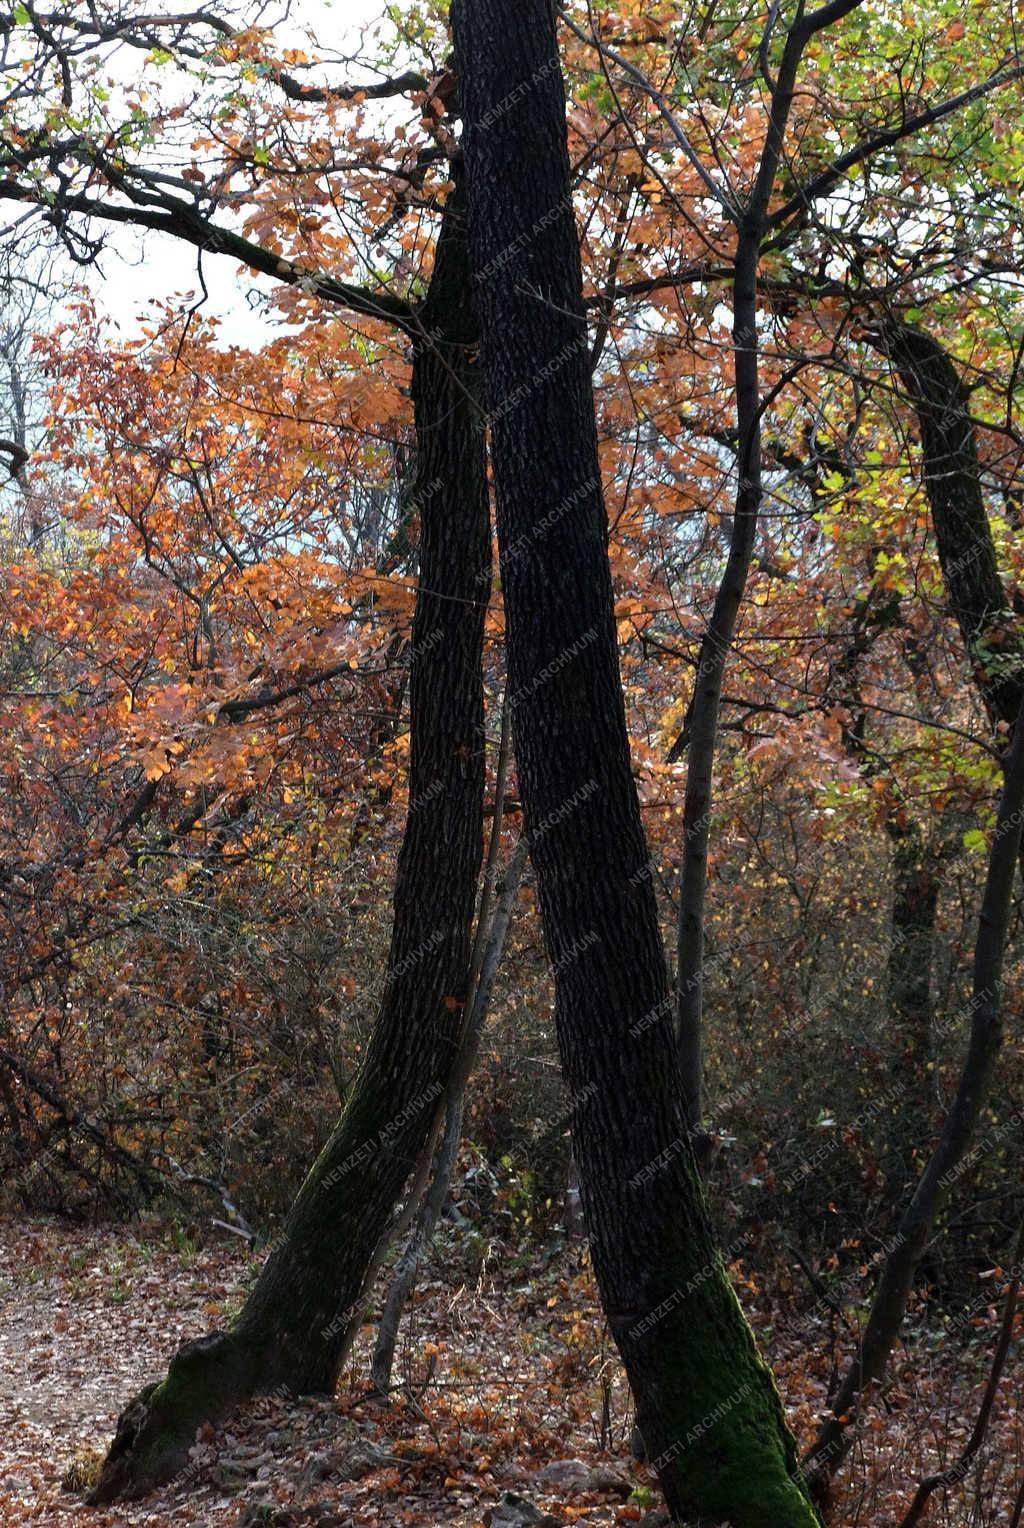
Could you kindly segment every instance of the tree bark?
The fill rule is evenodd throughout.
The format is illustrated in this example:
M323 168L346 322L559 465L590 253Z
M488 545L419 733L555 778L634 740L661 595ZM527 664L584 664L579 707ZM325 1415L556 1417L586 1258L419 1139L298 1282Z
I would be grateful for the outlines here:
M594 1264L607 1315L637 1399L639 1418L671 1510L745 1528L809 1528L818 1521L801 1484L779 1397L731 1289L712 1235L683 1112L670 994L630 757L620 681L577 239L571 199L562 82L550 0L454 0L452 18L462 95L472 250L489 407L517 771L556 994L556 1022Z
M472 999L468 1023L458 1061L446 1089L444 1131L435 1156L431 1181L395 1271L381 1317L371 1367L371 1377L376 1390L385 1397L391 1390L395 1349L402 1316L424 1257L428 1253L450 1188L462 1133L465 1093L478 1054L498 968L501 961L528 846L525 837L517 845L508 864L488 928L479 977ZM495 831L500 833L500 824L496 820Z
M255 1392L281 1387L297 1393L330 1390L362 1315L366 1288L387 1243L395 1207L428 1139L457 1053L463 1025L471 929L482 854L484 760L482 662L484 613L489 594L490 538L484 433L476 395L475 320L469 292L463 189L459 178L445 210L429 295L422 306L414 353L413 382L421 540L410 693L411 723L410 808L396 875L392 937L381 1014L339 1123L301 1188L283 1231L232 1329L184 1345L161 1384L147 1387L124 1411L91 1501L97 1504L141 1494L182 1466L197 1426Z
M959 627L976 682L991 721L1014 725L1024 694L1024 643L1000 576L996 550L984 502L975 429L970 413L968 390L942 344L914 325L893 322L879 329L874 341L890 358L917 413L921 432L923 480L949 605Z

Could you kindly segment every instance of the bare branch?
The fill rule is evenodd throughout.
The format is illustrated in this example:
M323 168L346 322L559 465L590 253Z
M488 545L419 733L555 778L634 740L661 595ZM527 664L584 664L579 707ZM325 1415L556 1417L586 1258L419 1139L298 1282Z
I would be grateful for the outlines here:
M385 320L410 333L415 329L415 308L404 300L382 289L371 289L346 283L289 261L204 217L193 205L167 192L147 197L141 204L126 206L82 193L66 193L56 210L36 187L10 179L0 180L0 200L31 203L47 211L49 218L71 214L163 232L207 252L226 254L288 286L297 287L325 301L369 317Z
M880 151L890 147L941 121L964 107L1006 85L1024 78L1024 63L991 75L988 79L926 110L904 119L902 123L892 128L879 130L841 156L797 191L785 204L770 214L767 221L769 227L776 227L808 209L812 202L829 193L849 170L864 162Z
M735 218L738 209L732 196L716 183L693 146L662 92L635 66L618 52L578 25L566 12L562 11L559 19L579 39L622 70L633 83L649 97L712 198L719 204L728 217Z

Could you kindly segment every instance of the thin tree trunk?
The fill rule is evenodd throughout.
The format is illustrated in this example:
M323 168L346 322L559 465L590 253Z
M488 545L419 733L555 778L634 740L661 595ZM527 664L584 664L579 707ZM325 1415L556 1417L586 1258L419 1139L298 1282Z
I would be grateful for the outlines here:
M750 194L733 202L737 239L732 278L737 484L730 551L701 648L688 720L687 778L684 800L684 844L677 929L676 1024L686 1123L694 1141L699 1163L706 1167L711 1142L703 1127L703 986L705 913L714 769L722 688L729 654L753 556L763 489L761 423L764 401L761 396L757 276L768 211L779 167L801 59L810 36L854 7L858 0L838 0L807 15L801 3L786 36L777 75L770 85L771 101L766 138ZM772 24L769 20L764 44L767 51Z
M891 1033L896 1046L892 1076L903 1088L890 1133L887 1172L891 1196L902 1193L917 1176L914 1165L915 1150L926 1151L931 1144L934 1107L934 1071L929 1069L933 1047L931 983L940 882L937 866L919 828L911 821L903 828L892 823L888 829L893 852L891 933L886 986Z
M1020 807L1024 799L1024 769L1020 719L1024 714L1024 665L1020 627L1009 609L983 498L976 439L967 390L943 346L914 325L890 323L876 330L872 341L891 359L917 411L921 429L923 474L947 597L960 630L975 681L991 722L1014 728L1012 746L1004 762L1004 784L975 945L971 1033L959 1083L942 1132L902 1216L885 1261L860 1348L848 1368L805 1464L820 1496L852 1445L850 1425L862 1390L884 1372L903 1319L916 1271L937 1215L973 1138L1001 1043L1000 981L1015 862L1021 851Z
M468 1025L460 1055L446 1092L444 1132L434 1160L432 1179L409 1238L396 1267L380 1321L371 1369L372 1382L381 1395L388 1395L392 1387L394 1356L401 1319L424 1257L429 1252L442 1210L448 1197L462 1133L465 1093L478 1055L497 971L502 957L518 888L527 855L527 840L523 836L510 858L497 899L484 947L478 983L473 996Z
M1024 707L1022 703L1009 753L990 855L974 955L971 1035L958 1087L947 1114L943 1131L900 1222L889 1249L861 1343L834 1396L831 1413L820 1429L806 1467L821 1491L849 1449L857 1402L867 1385L882 1376L904 1315L916 1270L938 1213L958 1175L958 1170L973 1139L1002 1039L1001 1000L1003 963L1024 809Z
M741 222L734 268L733 293L738 437L736 467L739 479L729 554L706 635L702 641L688 721L687 775L684 802L684 844L677 929L676 1025L686 1121L702 1164L706 1159L709 1140L703 1129L703 1078L702 1055L704 936L713 777L721 696L727 660L753 556L762 490L758 361L756 271L764 221L764 208L757 217Z
M803 1489L777 1391L758 1354L715 1247L683 1113L673 1014L630 757L620 680L577 240L570 193L564 94L549 0L454 0L452 18L462 92L473 258L489 404L517 771L555 987L559 1048L573 1112L574 1141L594 1263L607 1315L636 1396L640 1421L671 1509L744 1528L810 1528L818 1521Z
M198 1425L255 1392L282 1387L294 1392L330 1391L362 1314L366 1287L387 1242L395 1207L428 1139L458 1050L468 979L470 934L481 861L484 781L482 659L483 623L489 588L490 535L483 430L476 396L475 337L464 230L464 194L458 179L445 211L429 295L423 305L413 368L421 540L410 693L411 721L410 808L396 875L392 939L381 1011L364 1060L337 1127L301 1188L281 1235L241 1313L229 1331L211 1334L178 1350L162 1383L147 1387L123 1413L92 1500L96 1504L141 1493L180 1468Z
M413 1288L421 1258L431 1242L455 1164L461 1133L464 1093L475 1062L482 1027L504 945L526 849L525 839L520 842L515 863L510 865L495 919L490 916L496 892L510 749L510 715L507 703L502 705L492 821L468 977L466 1019L457 1060L449 1080L442 1112L444 1131L436 1155L431 1148L407 1221L414 1226L398 1263L386 1299L371 1365L371 1377L379 1393L385 1397L390 1391L395 1347L404 1307ZM490 972L485 993L481 994L482 974L486 965Z

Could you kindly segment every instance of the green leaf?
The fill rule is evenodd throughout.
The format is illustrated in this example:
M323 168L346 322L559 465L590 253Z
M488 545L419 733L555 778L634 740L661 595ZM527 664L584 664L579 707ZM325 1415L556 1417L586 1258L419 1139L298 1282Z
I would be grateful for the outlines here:
M981 830L976 828L966 831L963 835L963 846L971 852L978 854L986 852L988 846L987 835Z
M30 21L30 15L26 6L22 3L19 3L14 6L13 15L15 23L19 25L27 25Z

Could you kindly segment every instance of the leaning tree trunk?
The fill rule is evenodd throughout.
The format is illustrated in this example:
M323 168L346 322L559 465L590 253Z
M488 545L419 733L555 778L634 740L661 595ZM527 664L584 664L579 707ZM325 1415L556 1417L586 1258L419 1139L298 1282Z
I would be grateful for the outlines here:
M464 196L459 181L446 207L429 295L423 304L412 366L421 538L410 691L411 722L410 809L397 869L391 949L380 1015L339 1123L297 1195L279 1241L232 1329L187 1344L176 1354L162 1383L146 1388L122 1414L92 1502L140 1494L181 1467L198 1425L255 1392L281 1387L296 1392L330 1391L362 1313L366 1288L388 1238L393 1211L427 1141L456 1056L463 1023L471 927L481 860L484 782L482 656L484 616L489 590L490 535L483 427L476 393L475 338L464 229Z
M818 1521L801 1484L778 1393L753 1341L715 1246L684 1118L667 976L630 758L620 679L577 241L571 199L562 83L550 0L453 0L452 17L462 93L472 248L490 418L507 633L507 661L518 777L555 988L558 1036L594 1264L611 1329L623 1356L652 1458L672 1511L743 1528L809 1528Z
M407 1302L414 1288L421 1264L429 1251L450 1190L462 1134L465 1094L480 1048L495 981L504 948L527 850L525 837L517 845L505 871L504 878L487 931L479 977L471 999L470 1014L459 1057L448 1083L445 1102L445 1124L433 1163L430 1184L422 1200L406 1245L397 1263L382 1312L371 1367L371 1380L382 1397L390 1394L398 1333ZM498 819L494 831L501 832Z
M397 1262L383 1307L371 1364L371 1379L379 1394L386 1397L390 1391L397 1338L405 1306L415 1284L421 1262L430 1247L449 1190L462 1133L464 1097L477 1055L497 971L501 959L527 850L526 838L520 838L498 891L500 849L510 752L510 722L507 704L502 709L491 831L479 903L467 987L466 1018L457 1058L450 1071L442 1110L444 1122L436 1152L423 1164L424 1181L407 1200L412 1228Z
M1024 695L1024 639L1003 585L983 494L975 426L970 414L970 396L950 357L939 342L917 326L890 322L882 331L882 341L917 413L921 432L924 485L949 608L958 624L977 689L991 722L1013 726ZM931 1139L933 1073L928 1070L931 1016L930 981L940 877L937 865L929 859L919 831L898 830L892 834L894 846L893 944L889 964L889 1000L905 1048L897 1074L906 1084L908 1105L900 1150L909 1165L914 1147L926 1150Z
M923 477L948 604L960 630L973 675L991 721L1013 726L1024 694L1024 642L1019 621L1012 612L999 572L997 552L984 502L975 428L971 415L969 393L953 362L939 342L915 325L891 322L872 335L874 342L889 356L917 413L921 434Z
M1015 869L1021 843L1021 825L1024 818L1024 708L1022 704L1010 750L989 859L974 956L970 1039L956 1093L947 1114L943 1131L892 1238L862 1340L840 1384L806 1465L820 1490L851 1446L850 1423L856 1415L857 1402L867 1385L882 1376L904 1316L915 1274L940 1209L956 1181L976 1130L1002 1040L1001 998L1004 956L1010 917Z
M866 1386L883 1375L901 1326L919 1263L938 1214L972 1143L1002 1041L1001 976L1015 866L1021 850L1021 814L1024 807L1024 646L1019 623L1010 612L984 502L976 438L966 387L942 346L916 325L889 323L868 336L890 357L915 407L921 427L923 475L948 603L961 631L975 682L991 722L1013 728L1013 743L1004 763L1004 785L990 858L975 950L970 1038L958 1085L940 1136L902 1216L885 1261L861 1343L845 1373L805 1464L820 1496L851 1446L856 1406Z

